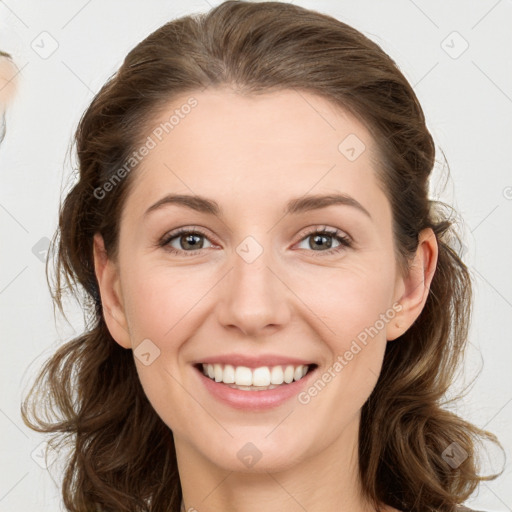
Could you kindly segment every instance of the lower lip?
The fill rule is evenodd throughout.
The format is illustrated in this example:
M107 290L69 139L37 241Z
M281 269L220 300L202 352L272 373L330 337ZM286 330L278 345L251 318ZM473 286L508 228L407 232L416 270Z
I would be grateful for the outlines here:
M318 369L317 367L310 371L302 378L289 384L284 384L274 389L246 391L232 388L225 384L217 382L204 375L198 368L194 367L200 378L208 391L218 400L236 409L253 410L263 410L279 406L299 393L307 384Z

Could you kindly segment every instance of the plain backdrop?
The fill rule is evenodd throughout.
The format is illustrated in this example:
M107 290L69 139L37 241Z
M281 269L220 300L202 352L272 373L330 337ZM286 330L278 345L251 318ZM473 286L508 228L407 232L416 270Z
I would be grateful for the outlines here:
M0 3L0 48L12 55L20 71L18 96L7 112L7 134L0 148L0 206L1 244L0 259L1 354L0 359L0 512L44 512L61 510L60 493L41 457L45 439L24 426L19 413L21 399L43 361L62 343L82 330L82 317L77 308L69 310L70 323L54 317L44 272L45 253L56 226L59 202L75 163L70 150L71 138L79 118L106 79L118 68L127 52L160 25L182 14L207 10L220 2L212 0L180 1L112 1L86 0L50 1L7 0ZM460 248L475 280L475 301L469 348L460 383L468 382L480 372L468 394L455 408L462 416L498 435L507 452L505 473L496 481L483 483L466 505L482 511L512 511L512 337L509 330L512 317L512 169L512 2L504 0L455 1L397 0L297 1L293 3L329 14L359 29L389 52L413 86L425 111L429 128L448 161L450 172L444 191L445 176L440 165L431 183L432 196L449 202L460 212L464 245ZM505 464L500 454L490 449L484 468L499 470ZM52 466L57 483L61 474Z

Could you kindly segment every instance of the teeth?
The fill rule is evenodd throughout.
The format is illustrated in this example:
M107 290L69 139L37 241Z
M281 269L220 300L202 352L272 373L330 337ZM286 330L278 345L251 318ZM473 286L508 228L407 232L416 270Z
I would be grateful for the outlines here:
M262 367L254 369L252 373L252 386L269 386L271 382L270 379L270 371L268 367Z
M286 383L290 383L293 381L294 375L294 367L290 365L288 366L287 366L284 372L284 382Z
M231 365L225 365L223 372L223 377L222 381L227 384L234 384L235 382L235 368Z
M214 378L216 382L218 382L222 381L223 375L223 371L222 366L218 364L214 364Z
M272 368L271 375L271 384L279 385L283 383L284 382L283 371L282 367L280 366L276 366Z
M253 378L252 371L246 367L240 366L235 368L235 384L243 386L251 386Z
M202 364L203 374L216 381L231 385L234 388L250 390L254 387L261 389L272 389L284 383L288 384L294 381L298 381L304 377L308 371L309 365L297 365L275 366L271 368L266 366L253 369L242 366L234 367L230 365L217 364Z

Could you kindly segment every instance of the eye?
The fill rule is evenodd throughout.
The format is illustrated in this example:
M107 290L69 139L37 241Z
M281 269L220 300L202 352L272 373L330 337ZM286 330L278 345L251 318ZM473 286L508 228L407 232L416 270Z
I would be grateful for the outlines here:
M165 235L163 239L159 242L159 245L174 254L193 255L199 250L210 247L204 247L204 241L208 239L204 233L197 229L181 228L180 229ZM211 247L213 245L208 241Z
M324 229L311 231L304 236L300 243L307 243L306 249L310 249L314 252L320 252L324 255L333 254L341 251L352 246L350 238L337 229L329 229L326 227L322 228ZM333 239L339 245L333 246ZM323 251L322 247L327 249Z
M158 245L173 254L182 255L193 256L203 249L213 247L206 234L196 228L180 228L164 236ZM326 226L321 229L312 230L305 234L299 244L306 242L309 238L306 249L312 252L320 253L326 255L337 253L347 248L352 247L351 239L347 236L337 229L328 229ZM333 240L338 244L333 247ZM205 239L209 245L205 247Z

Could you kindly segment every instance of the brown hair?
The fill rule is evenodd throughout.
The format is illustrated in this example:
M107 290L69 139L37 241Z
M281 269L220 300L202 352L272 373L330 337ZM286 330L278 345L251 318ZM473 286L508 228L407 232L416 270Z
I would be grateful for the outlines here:
M90 319L85 333L61 347L44 367L21 409L25 422L39 432L54 433L56 439L70 442L71 454L63 481L64 504L70 511L178 511L182 498L172 433L151 407L139 381L131 351L124 350L113 340L105 324L93 262L93 235L101 232L109 256L115 259L120 215L131 181L131 173L100 200L94 192L121 168L142 138L156 112L175 96L227 83L242 93L253 94L288 89L313 92L357 116L370 130L380 151L379 179L392 206L396 256L404 272L417 247L419 231L431 226L439 244L438 263L424 310L406 333L387 345L381 376L362 411L360 427L360 474L364 492L375 504L384 503L408 512L451 511L473 493L479 482L499 476L480 476L475 453L476 443L486 438L501 446L496 437L443 408L443 399L463 356L470 321L472 291L469 271L452 246L458 238L442 204L428 199L428 180L435 163L435 147L414 91L390 57L379 46L353 28L329 16L286 3L227 1L205 14L185 16L163 25L130 51L119 70L102 87L80 121L76 134L80 177L63 202L54 243L57 248L56 275L53 297L62 312L62 293L68 288L86 291L81 302ZM454 441L470 455L455 469L443 460L443 451ZM48 392L49 400L39 401L42 391Z

